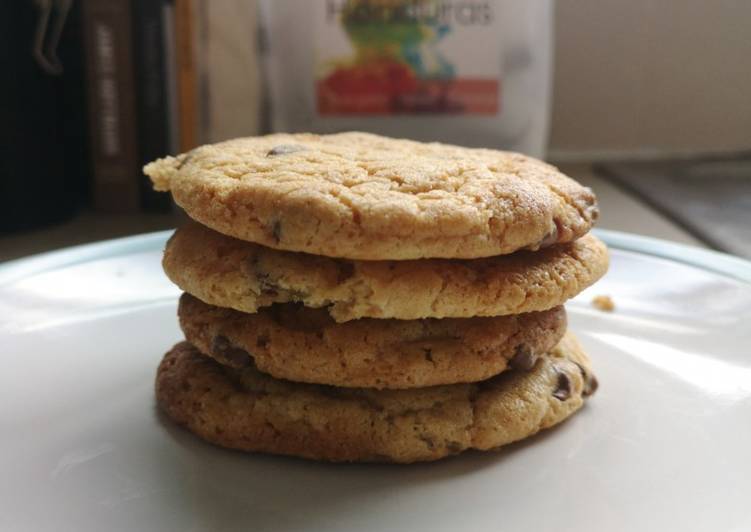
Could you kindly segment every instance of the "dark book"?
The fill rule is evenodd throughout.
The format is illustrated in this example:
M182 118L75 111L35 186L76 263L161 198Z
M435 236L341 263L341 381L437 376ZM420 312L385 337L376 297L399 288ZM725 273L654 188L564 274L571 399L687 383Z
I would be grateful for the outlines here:
M32 229L69 219L84 201L86 179L85 126L79 117L85 115L82 94L83 77L81 60L80 17L78 6L74 3L70 9L57 3L50 5L28 2L0 2L0 64L6 77L0 85L0 196L4 200L0 215L0 233Z
M180 152L186 152L196 147L197 143L198 115L197 104L197 77L195 55L195 36L193 6L193 0L175 0L174 4L175 24L175 44L178 109L179 137Z
M135 72L137 104L139 166L169 154L170 148L169 114L167 86L167 57L165 48L164 9L164 2L157 0L133 0L133 15ZM141 207L147 212L164 212L170 209L171 203L168 195L154 191L149 180L139 168Z
M164 38L163 43L165 62L165 89L167 97L169 140L169 152L174 155L180 153L179 122L179 116L177 89L177 66L176 49L175 26L175 9L173 0L165 0L162 9L162 17Z
M92 198L94 208L104 212L138 212L141 202L140 170L137 142L136 99L134 77L132 8L130 0L82 0L86 71L91 164L92 168Z

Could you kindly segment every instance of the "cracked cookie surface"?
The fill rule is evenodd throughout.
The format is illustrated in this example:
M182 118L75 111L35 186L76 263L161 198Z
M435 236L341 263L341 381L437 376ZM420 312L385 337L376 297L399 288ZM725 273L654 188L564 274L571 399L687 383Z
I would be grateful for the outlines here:
M225 365L240 368L252 366L279 379L347 387L380 388L396 389L481 381L500 373L508 368L531 369L539 356L553 348L563 336L566 326L565 310L561 306L547 311L499 317L419 320L363 319L337 324L324 309L310 309L297 304L280 304L249 314L206 304L188 294L182 295L177 313L186 339L200 351Z
M575 339L568 334L549 354L540 358L530 371L509 371L481 383L449 385L407 390L373 390L294 383L275 379L250 368L240 370L226 367L201 354L187 342L177 344L162 360L156 378L157 401L170 417L202 438L220 446L241 450L289 455L328 461L378 461L406 463L439 459L469 449L489 450L527 437L564 420L582 406L585 396L594 392L596 385L587 357Z
M506 254L526 247L531 249L574 240L587 232L599 214L593 191L576 183L552 166L522 154L389 138L365 133L351 132L328 135L279 134L239 139L203 146L181 155L160 159L143 167L158 191L171 191L174 199L192 218L220 232L277 249L364 260L439 258L475 258Z
M510 255L470 260L429 259L410 261L356 261L280 251L232 238L191 222L177 230L166 246L163 265L168 277L183 290L210 304L251 313L274 303L299 302L310 308L325 307L335 320L341 322L367 317L404 319L494 316L546 310L562 304L599 279L607 271L608 259L606 246L591 233L571 243L558 245L533 252L523 251Z

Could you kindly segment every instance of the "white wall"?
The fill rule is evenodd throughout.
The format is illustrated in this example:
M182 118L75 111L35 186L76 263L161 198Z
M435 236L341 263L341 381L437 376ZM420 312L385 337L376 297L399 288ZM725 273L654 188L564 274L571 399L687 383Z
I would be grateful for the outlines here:
M679 153L695 151L728 151L751 148L751 0L559 0L556 5L556 35L554 103L551 140L551 156L560 159L605 155Z

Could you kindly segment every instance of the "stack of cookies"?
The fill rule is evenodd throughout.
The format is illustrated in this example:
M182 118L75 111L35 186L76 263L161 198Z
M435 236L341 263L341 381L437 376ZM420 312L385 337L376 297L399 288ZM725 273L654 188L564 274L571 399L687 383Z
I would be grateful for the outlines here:
M596 387L589 360L567 328L563 303L600 278L607 269L607 249L589 230L598 215L594 194L548 165L520 154L393 139L362 133L344 133L331 135L279 134L228 141L153 162L144 168L158 190L168 191L194 221L176 231L166 246L163 265L168 277L185 291L179 302L179 321L186 338L165 355L157 373L157 400L170 417L204 439L225 447L332 461L387 461L404 463L437 459L469 449L491 450L557 424L579 409Z

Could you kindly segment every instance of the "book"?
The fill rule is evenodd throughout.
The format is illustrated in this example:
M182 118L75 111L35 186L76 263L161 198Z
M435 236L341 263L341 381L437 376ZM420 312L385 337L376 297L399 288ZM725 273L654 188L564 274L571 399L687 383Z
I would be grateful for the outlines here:
M88 165L83 87L83 48L81 40L80 5L66 6L25 2L0 2L0 64L3 68L5 82L0 85L0 196L5 200L0 211L0 234L37 228L70 218L84 202L88 180ZM30 41L33 34L49 38L55 27L59 37L55 47L43 47L44 39ZM40 24L40 18L46 10L47 25Z
M166 99L168 118L168 125L169 153L173 155L179 153L180 149L179 138L179 115L177 90L176 67L175 11L173 0L166 0L162 7L163 37L163 46L165 61L165 78L164 82L166 94Z
M197 146L197 129L198 123L197 100L197 76L195 52L195 31L194 8L192 0L175 0L175 52L176 60L177 98L179 133L179 148L181 152L187 152Z
M210 103L211 79L210 63L208 55L209 49L210 30L209 26L210 20L209 0L193 0L193 8L194 30L193 34L196 86L196 107L197 111L196 134L196 141L198 145L209 143L209 135L212 119L212 109Z
M170 121L166 78L168 73L163 15L163 2L159 0L133 0L133 35L136 90L139 166L171 153L170 138ZM154 191L149 180L139 168L140 203L143 210L149 212L167 212L170 208L169 196Z
M82 9L87 91L87 105L92 173L92 201L94 209L104 212L135 212L139 210L141 197L139 158L137 148L136 100L135 93L131 0L111 0L105 1L83 0Z

